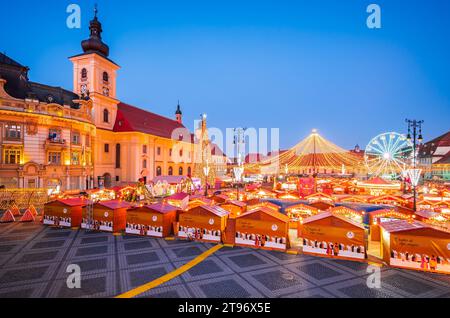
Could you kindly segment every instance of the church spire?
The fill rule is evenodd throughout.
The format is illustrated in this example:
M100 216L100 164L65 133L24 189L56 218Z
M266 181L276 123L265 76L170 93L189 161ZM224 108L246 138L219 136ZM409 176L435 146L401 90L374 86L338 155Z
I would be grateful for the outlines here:
M176 117L176 121L180 123L181 125L182 121L182 115L181 108L179 103L179 99L178 101L177 108L175 113Z
M95 4L94 9L94 18L90 22L89 30L90 30L90 38L81 42L82 48L85 53L97 53L103 56L107 57L109 54L109 47L101 41L102 26L98 18L98 11L97 4Z

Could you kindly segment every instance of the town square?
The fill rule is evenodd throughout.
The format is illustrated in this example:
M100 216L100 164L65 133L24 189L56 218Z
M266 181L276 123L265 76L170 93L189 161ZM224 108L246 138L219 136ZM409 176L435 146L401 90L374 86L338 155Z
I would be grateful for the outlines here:
M150 1L143 3L95 2L86 0L57 3L49 1L14 4L6 23L24 15L41 18L41 24L22 26L2 34L0 52L0 298L148 298L219 299L238 298L241 302L225 304L221 312L270 312L270 304L250 299L302 298L450 298L450 120L449 3L412 1L428 28L412 26L399 1L345 4L324 0L330 10L320 11L321 4L298 2L199 3ZM181 301L177 312L213 315L219 308L206 304L194 304Z

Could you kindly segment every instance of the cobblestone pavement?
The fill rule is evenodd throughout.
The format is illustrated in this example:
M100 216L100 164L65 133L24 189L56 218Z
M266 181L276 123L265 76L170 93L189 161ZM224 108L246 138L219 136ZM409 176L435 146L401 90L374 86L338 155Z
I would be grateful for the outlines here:
M0 224L0 298L11 297L113 297L168 273L210 248L210 244L181 241L171 241L133 236L116 236L106 233L52 228L36 223ZM180 276L137 297L185 297L189 298L206 297L241 297L246 298L261 297L450 297L450 276L395 269L382 267L382 289L369 289L366 285L366 264L354 262L241 248L224 247L213 255ZM78 264L82 271L81 289L70 289L66 287L66 269L69 264Z

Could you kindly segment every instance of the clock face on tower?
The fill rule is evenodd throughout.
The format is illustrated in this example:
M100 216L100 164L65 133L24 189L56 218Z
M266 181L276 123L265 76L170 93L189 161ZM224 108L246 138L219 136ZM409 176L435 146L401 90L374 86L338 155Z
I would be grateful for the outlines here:
M108 96L109 96L109 89L107 87L103 87L103 95Z
M87 91L87 86L88 85L84 84L82 85L81 86L81 93L85 94Z

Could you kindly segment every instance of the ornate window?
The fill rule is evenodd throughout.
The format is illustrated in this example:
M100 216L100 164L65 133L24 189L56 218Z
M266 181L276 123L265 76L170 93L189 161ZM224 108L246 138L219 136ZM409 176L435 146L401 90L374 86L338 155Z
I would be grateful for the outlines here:
M9 123L5 125L5 137L8 139L21 139L22 133L22 128L20 124L10 123Z
M147 154L147 145L143 145L142 150L143 153L146 154Z
M183 167L179 167L179 175L182 176L183 174Z
M143 168L146 169L147 167L147 161L145 158L143 161Z
M109 113L108 109L105 108L103 111L103 122L108 123L109 123Z
M157 147L157 155L160 156L161 154L161 147Z
M87 78L87 72L86 68L83 68L81 71L81 78L82 80L86 80Z
M21 152L22 152L20 148L5 148L4 151L3 156L5 165L6 164L19 164L21 160Z
M162 170L160 166L157 166L156 170L156 174L157 176L161 176L162 172Z
M49 152L48 155L48 162L49 164L60 165L61 163L61 152Z
M104 146L104 151L105 153L109 153L109 144L105 143Z
M172 148L170 148L169 151L169 155L171 158L172 154Z
M189 166L187 170L188 176L191 176L191 167Z
M173 168L170 166L168 169L168 175L171 176L173 175Z
M78 132L72 132L72 144L77 145L81 144L80 143L80 133Z
M61 130L57 128L50 128L49 131L49 137L48 137L51 142L55 142L60 143L62 142L61 134Z
M103 72L103 81L105 82L109 82L109 76L107 72Z

